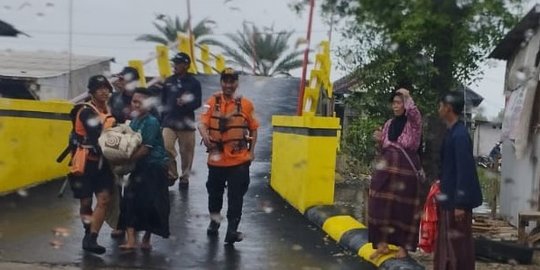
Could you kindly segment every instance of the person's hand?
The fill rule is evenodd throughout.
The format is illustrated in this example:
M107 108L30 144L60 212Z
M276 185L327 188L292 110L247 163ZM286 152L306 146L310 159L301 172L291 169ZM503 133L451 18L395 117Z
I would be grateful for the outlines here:
M455 209L454 212L454 216L456 221L460 222L464 220L465 216L465 210L461 209Z
M215 148L215 143L212 142L210 136L208 135L202 137L204 145L209 149L211 149Z
M403 95L403 97L408 98L410 97L410 93L409 90L408 90L404 88L401 88L397 90L397 93L399 93Z
M383 128L379 127L373 132L373 139L377 142L378 142L382 141L382 129Z
M175 100L178 102L176 102L178 106L183 106L185 102L184 101L181 97L180 97Z

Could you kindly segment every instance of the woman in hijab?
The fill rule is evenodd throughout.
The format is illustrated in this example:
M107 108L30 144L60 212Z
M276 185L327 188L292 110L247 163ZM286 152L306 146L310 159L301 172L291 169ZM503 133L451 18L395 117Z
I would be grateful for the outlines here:
M420 159L417 151L420 145L422 129L422 117L407 89L401 88L392 94L390 101L394 116L386 122L382 130L375 131L374 138L378 143L380 154L377 159L370 186L368 207L368 218L369 240L377 251L371 256L372 260L390 252L389 243L399 247L396 258L404 258L408 256L408 251L417 249L420 213L421 209L419 193L421 178L418 173L420 169Z

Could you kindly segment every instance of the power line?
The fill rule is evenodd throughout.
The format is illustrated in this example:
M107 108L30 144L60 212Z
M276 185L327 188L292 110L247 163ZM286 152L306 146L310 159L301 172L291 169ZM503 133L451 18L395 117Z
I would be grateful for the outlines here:
M116 37L128 37L139 36L143 33L137 33L115 32L117 33L111 32L108 33L104 32L73 32L73 35L84 36L93 36ZM31 30L25 30L25 32L37 34L52 35L69 35L69 32L62 31L40 30L35 30L29 29ZM291 32L294 34L300 34L307 33L307 31L295 30L290 31L282 31L276 32L268 31L255 32L255 34L282 35ZM206 36L223 36L231 34L236 34L236 32L219 32L217 33L213 33ZM311 32L318 33L327 33L329 30L315 30Z

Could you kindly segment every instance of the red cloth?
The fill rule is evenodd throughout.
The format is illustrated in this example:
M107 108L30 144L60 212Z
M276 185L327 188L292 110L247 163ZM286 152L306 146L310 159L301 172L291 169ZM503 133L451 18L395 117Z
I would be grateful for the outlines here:
M436 197L438 193L440 193L439 183L438 181L432 185L428 194L426 202L425 202L423 214L420 223L420 237L418 247L423 251L427 253L432 253L434 249L437 231L437 206Z

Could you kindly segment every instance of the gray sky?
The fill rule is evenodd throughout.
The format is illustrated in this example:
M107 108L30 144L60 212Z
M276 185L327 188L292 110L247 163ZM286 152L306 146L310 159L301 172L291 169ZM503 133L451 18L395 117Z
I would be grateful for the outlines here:
M118 63L112 65L112 72L117 71L131 59L146 59L154 50L154 44L134 41L135 37L141 34L155 32L152 23L156 14L178 15L183 19L187 18L186 0L75 0L73 16L73 53L80 54L106 56L114 57ZM33 37L0 38L0 49L23 50L33 51L38 50L48 50L64 52L68 51L69 0L0 0L0 19L12 24ZM204 18L209 18L217 22L217 27L213 30L216 34L215 38L225 41L223 34L234 32L241 29L243 20L253 22L258 26L274 26L275 31L286 30L294 30L295 34L291 42L306 35L307 23L307 12L301 15L297 15L287 7L289 0L232 0L225 4L224 0L191 0L193 24ZM483 104L489 117L495 116L504 105L503 87L505 62L490 61L490 67L486 66L484 79L477 84L469 86L485 98ZM329 27L322 22L317 9L313 25L312 48L321 41L327 38ZM153 63L145 67L147 74L156 75L156 68ZM333 80L343 76L345 72L334 69L332 73ZM336 33L332 45L335 50L340 41ZM300 76L300 69L292 72L296 76ZM532 1L531 6L538 1ZM334 62L339 61L333 57Z

